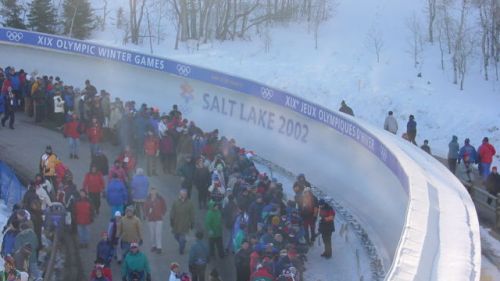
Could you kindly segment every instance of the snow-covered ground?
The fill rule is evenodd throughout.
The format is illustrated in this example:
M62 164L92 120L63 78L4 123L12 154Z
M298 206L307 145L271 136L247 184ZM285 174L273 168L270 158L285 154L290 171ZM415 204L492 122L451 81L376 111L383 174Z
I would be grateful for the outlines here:
M475 62L470 64L463 91L451 83L453 74L448 58L445 62L445 71L441 70L439 46L426 44L418 68L414 68L409 45L410 34L407 23L414 14L420 21L422 35L426 37L424 13L426 1L385 0L381 1L355 0L339 0L333 18L319 27L319 49L314 49L314 36L305 23L272 27L270 51L266 52L263 38L254 34L251 41L220 42L216 41L200 45L197 51L193 44L181 44L179 50L174 50L175 34L173 24L165 24L165 40L159 45L153 44L154 54L163 56L219 70L255 80L286 90L331 108L338 108L343 99L353 108L355 115L381 127L388 110L393 110L399 122L400 134L405 129L408 116L414 114L418 125L417 141L429 140L433 153L446 157L447 145L453 135L458 135L460 143L468 136L477 147L484 136L488 136L493 144L500 147L500 127L499 123L500 85L498 81L485 82L480 71L479 56L474 58ZM91 41L122 47L123 31L117 31L111 19L106 31L95 31ZM368 34L377 33L383 42L379 64L369 42ZM123 47L150 53L150 46L145 42L143 46L127 45ZM110 9L127 8L123 3L112 1ZM94 6L101 7L101 1L94 1ZM417 77L418 72L422 74L422 78Z
M481 239L483 256L482 260L482 264L481 281L495 281L500 280L500 244L497 239L492 236L489 229L481 227Z

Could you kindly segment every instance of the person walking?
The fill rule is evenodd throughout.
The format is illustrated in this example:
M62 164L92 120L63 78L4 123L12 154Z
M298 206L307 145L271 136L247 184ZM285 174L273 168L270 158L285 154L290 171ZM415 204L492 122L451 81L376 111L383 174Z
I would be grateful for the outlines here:
M493 157L496 153L494 146L489 143L489 141L488 137L484 137L481 145L478 149L480 169L480 173L484 182L487 178L490 173L490 169L493 158Z
M4 98L4 116L1 120L2 127L5 127L5 123L9 120L9 127L10 129L14 129L15 116L16 104L16 99L11 87L8 87L8 92L4 97L0 96L0 98Z
M192 275L192 281L205 281L205 273L207 264L209 260L209 251L203 239L203 232L199 231L196 234L196 242L191 248L189 252L189 270Z
M470 140L467 137L464 141L464 146L461 147L459 153L458 163L459 163L463 160L465 165L468 166L477 162L477 153L475 147L470 144Z
M98 243L96 247L96 260L101 260L106 267L109 267L111 263L114 253L114 249L112 241L109 238L108 233L107 231L103 231L102 233L101 231L101 239Z
M145 218L143 214L142 215L144 203L148 195L149 187L149 180L144 174L144 170L141 168L137 168L136 173L132 179L131 184L130 182L132 202L134 203L135 211L136 209L136 214L141 220Z
M487 191L492 195L496 197L497 197L500 192L500 176L498 173L497 166L493 167L492 166L492 170L490 174L489 174L485 183ZM488 204L491 204L492 200L490 197L486 200Z
M250 277L251 272L250 267L250 256L252 252L249 241L245 240L241 243L241 247L235 255L234 262L235 260L236 274L236 281L248 281Z
M396 119L393 115L393 111L389 111L387 116L384 122L384 130L391 132L391 133L396 135L398 130L398 124Z
M224 257L222 229L222 218L220 210L220 206L213 201L210 201L208 204L209 209L208 210L205 217L205 227L208 233L209 249L209 253L211 258L215 257L215 248L217 248L218 255L222 260Z
M54 97L53 96L54 112L54 117L56 124L57 127L62 126L64 125L64 121L65 113L64 106L65 102L62 96L60 91L56 91Z
M82 127L82 123L80 123L76 114L72 114L69 120L65 123L63 133L65 138L69 139L68 140L70 156L70 159L79 159L78 152L79 143L80 139L80 134Z
M151 271L149 262L147 256L139 250L139 244L136 242L132 242L130 245L130 250L126 255L123 261L121 269L122 281L131 281L140 280L151 281Z
M415 145L416 145L417 124L413 115L410 115L407 124L407 130L406 132L408 140L409 141Z
M320 214L320 219L318 231L322 236L322 238L324 245L324 251L321 256L328 259L332 257L332 234L335 229L334 224L335 212L331 206L323 199L320 199L319 203L320 209L319 216Z
M299 213L302 219L304 230L306 242L312 245L314 243L316 235L315 234L317 215L318 217L318 201L316 196L312 193L310 188L306 187L303 192L300 196L302 197L298 201L298 207Z
M179 244L179 254L183 255L184 253L186 242L186 235L194 226L194 208L188 196L187 190L181 189L178 199L173 202L170 214L170 225L175 238Z
M111 213L113 214L117 212L123 213L123 209L125 205L128 201L128 193L126 189L125 185L123 181L119 179L117 174L112 174L112 178L107 187L106 193L107 201L111 208Z
M144 150L146 159L148 176L157 176L157 159L159 155L159 148L160 142L158 137L157 137L151 130L147 132L147 135L144 141Z
M16 236L14 248L14 252L16 252L26 245L26 244L30 244L33 250L29 258L29 266L28 264L29 271L29 275L35 280L41 277L41 273L38 267L37 260L37 250L39 246L38 240L36 234L30 225L30 222L26 221L20 224L20 228L21 232Z
M166 213L166 203L163 197L158 193L156 188L152 187L146 200L144 204L144 215L148 222L151 237L151 241L152 245L151 252L155 252L158 254L162 254L162 238L163 222L163 218Z
M124 217L122 217L118 225L118 235L121 240L121 247L124 257L127 253L131 247L131 244L135 242L141 244L142 244L143 238L140 220L134 214L134 208L131 206L127 206Z
M207 209L208 188L210 187L211 180L211 176L210 172L208 168L204 163L204 157L199 157L196 162L196 166L193 178L193 182L195 186L198 191L198 204L200 209Z
M456 173L457 162L459 157L459 150L458 137L454 135L453 135L451 140L448 146L449 150L448 151L448 166L450 171L454 174Z
M93 117L89 128L87 128L87 133L86 131L89 140L90 146L90 151L91 157L96 154L99 148L99 144L101 143L103 135L101 126L98 122L97 118Z
M100 210L101 200L101 194L105 187L105 181L102 173L98 171L96 166L91 166L91 170L86 174L83 182L82 187L89 195L90 202L91 202L96 215L98 215Z
M88 244L90 239L89 229L89 225L93 222L93 213L92 206L90 202L87 197L87 193L84 189L79 191L80 196L74 205L75 211L75 215L77 227L80 246L80 248L88 248Z

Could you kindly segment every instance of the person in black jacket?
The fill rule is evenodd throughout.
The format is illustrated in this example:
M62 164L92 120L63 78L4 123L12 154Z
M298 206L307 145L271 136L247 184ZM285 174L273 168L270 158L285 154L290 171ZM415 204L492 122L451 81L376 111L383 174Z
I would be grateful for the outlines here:
M250 277L251 272L250 267L250 256L252 252L250 248L250 244L249 241L245 240L241 243L241 247L235 255L234 261L235 259L236 275L236 281L248 281Z
M12 91L12 87L8 87L8 94L5 95L4 100L5 98L4 105L5 109L4 113L4 117L1 119L1 123L4 128L7 120L9 120L9 127L10 129L14 129L15 114L16 100L15 95Z
M498 174L497 167L493 167L491 173L489 174L485 183L487 191L492 195L497 196L499 192L500 194L500 175ZM491 198L488 198L487 201L488 204L491 204L492 200Z
M332 234L335 229L334 224L335 212L331 206L323 199L319 200L320 213L319 211L320 219L318 232L322 235L322 239L324 244L324 251L321 256L328 259L332 257Z

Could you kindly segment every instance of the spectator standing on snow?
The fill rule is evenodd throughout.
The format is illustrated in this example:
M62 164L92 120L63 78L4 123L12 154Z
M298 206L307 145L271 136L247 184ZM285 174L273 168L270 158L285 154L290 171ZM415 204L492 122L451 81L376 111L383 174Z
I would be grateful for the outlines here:
M179 244L179 252L182 256L184 253L186 242L186 235L194 226L194 208L191 201L189 200L187 190L182 189L179 194L179 198L173 202L170 214L170 225L175 238Z
M162 252L162 244L163 218L166 213L166 203L163 197L158 193L156 188L152 187L146 200L144 204L144 215L148 222L151 238L151 242L152 246L151 251L161 255Z
M407 129L406 133L408 140L409 141L415 145L416 145L417 124L413 115L410 115L407 124Z
M241 247L235 255L234 262L235 260L236 274L236 281L248 281L250 277L251 272L250 267L250 256L252 252L250 248L250 243L246 240L244 240L241 245Z
M16 104L16 99L11 87L8 88L8 92L3 98L0 94L0 99L4 99L4 116L1 120L2 127L5 127L6 122L9 121L9 127L10 129L14 129L15 116Z
M63 132L64 136L64 137L68 139L69 149L70 155L70 159L77 159L79 158L78 154L78 150L80 138L80 133L82 132L82 128L83 124L79 122L78 117L76 114L72 114L69 120L65 123Z
M142 214L144 203L148 195L149 189L149 180L144 174L144 170L141 168L136 168L136 175L134 175L130 184L132 201L136 210L136 214L140 219L144 219L144 215Z
M80 248L88 248L88 244L90 239L89 226L93 220L93 214L92 205L88 199L86 191L80 190L79 195L80 193L79 199L74 203L76 221L78 233Z
M487 191L492 195L496 197L500 192L500 175L498 174L497 167L493 167L491 172L488 176L485 183ZM491 198L488 198L487 203L490 204L492 200Z
M320 219L318 231L322 236L323 244L324 242L324 251L321 256L328 259L332 257L332 235L335 229L334 224L335 212L333 209L325 200L321 199L319 202L320 210Z
M189 271L191 272L193 281L205 281L205 273L207 264L209 260L209 251L203 239L203 232L199 231L196 234L196 240L195 244L191 248L189 254Z
M484 137L482 143L482 144L478 149L480 169L480 173L482 177L482 180L485 181L490 173L490 169L493 158L493 157L496 153L494 146L489 143L489 141L488 137Z
M454 135L453 135L451 140L448 146L449 147L448 154L448 166L451 172L454 174L456 173L457 162L459 157L459 150L458 137Z
M92 166L90 171L86 174L83 182L82 187L87 193L88 191L90 201L97 216L99 214L101 202L101 194L105 187L105 182L102 173L98 171L96 166Z
M393 111L389 111L384 123L384 130L386 130L392 133L393 134L397 134L398 128L398 124L396 119L393 115Z
M339 111L349 115L354 116L354 114L352 108L348 106L344 100L342 100L340 109L339 110Z
M424 139L424 143L421 147L421 149L428 153L428 154L432 155L430 146L428 145L429 141L426 139L425 141Z

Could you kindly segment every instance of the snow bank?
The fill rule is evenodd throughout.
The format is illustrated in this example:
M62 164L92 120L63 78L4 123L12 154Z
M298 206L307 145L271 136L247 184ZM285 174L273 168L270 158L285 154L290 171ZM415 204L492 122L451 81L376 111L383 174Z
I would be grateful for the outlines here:
M169 110L171 104L177 103L188 119L198 120L200 126L206 129L218 128L222 134L237 139L240 145L257 151L268 159L288 170L305 173L318 186L344 206L349 207L352 213L362 225L375 245L387 273L386 280L479 280L480 258L479 226L472 202L457 180L438 163L414 147L358 119L342 115L282 91L241 78L166 59L70 39L29 32L0 28L0 61L4 64L21 65L28 70L37 70L45 74L78 73L83 75L67 75L65 83L78 85L88 78L99 88L105 87L112 95L157 105L164 111Z

